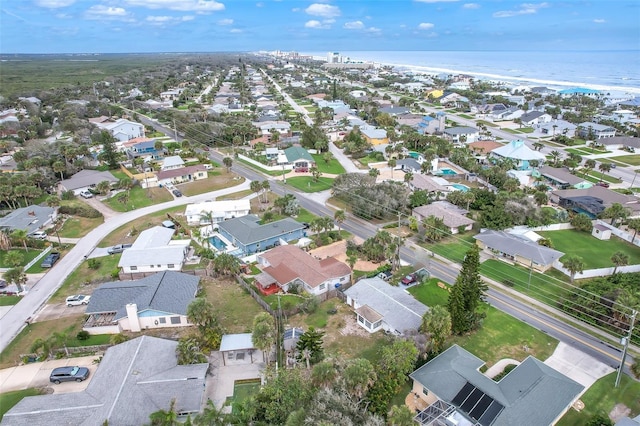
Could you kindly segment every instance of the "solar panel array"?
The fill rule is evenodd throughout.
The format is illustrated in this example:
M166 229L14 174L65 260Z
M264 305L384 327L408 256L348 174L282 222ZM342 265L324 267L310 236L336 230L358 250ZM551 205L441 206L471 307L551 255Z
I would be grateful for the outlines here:
M466 383L453 399L452 403L483 426L489 426L504 407L504 406L467 381Z

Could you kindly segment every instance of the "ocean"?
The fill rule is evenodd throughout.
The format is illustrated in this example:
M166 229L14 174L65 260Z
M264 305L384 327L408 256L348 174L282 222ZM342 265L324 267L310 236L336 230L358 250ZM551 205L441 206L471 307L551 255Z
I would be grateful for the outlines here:
M640 93L640 50L614 50L610 51L354 51L340 52L341 56L357 61L368 61L405 68L432 74L445 73L462 73L493 80L527 83L555 88L584 87L610 92L623 93ZM312 52L313 56L326 58L327 52Z

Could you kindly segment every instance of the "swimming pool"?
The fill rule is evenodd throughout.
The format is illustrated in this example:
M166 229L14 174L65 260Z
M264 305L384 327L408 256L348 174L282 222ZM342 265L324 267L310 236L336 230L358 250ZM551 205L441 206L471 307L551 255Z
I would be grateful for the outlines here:
M411 158L418 159L421 155L420 153L412 151L409 151L408 154Z
M438 172L439 174L448 175L455 175L458 173L452 169L448 168L441 168L443 169L439 169Z
M456 189L463 192L467 192L471 189L467 186L462 184L452 184L451 186Z
M209 238L210 243L214 246L217 250L222 251L226 250L227 246L225 242L221 240L218 236L214 236Z

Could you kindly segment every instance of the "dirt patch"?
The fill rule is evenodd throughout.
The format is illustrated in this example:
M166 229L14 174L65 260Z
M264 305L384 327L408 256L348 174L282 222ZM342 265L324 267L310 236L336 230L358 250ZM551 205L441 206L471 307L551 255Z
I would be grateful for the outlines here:
M342 262L347 263L346 245L348 241L342 240L329 245L320 247L309 251L310 254L319 259L323 259L329 257L333 257ZM354 265L354 269L360 271L374 271L381 265L368 261L359 259ZM361 238L355 237L354 240L357 244L361 244L363 241Z
M621 419L621 418L630 416L632 410L625 405L621 403L615 405L608 415L610 419L616 422Z

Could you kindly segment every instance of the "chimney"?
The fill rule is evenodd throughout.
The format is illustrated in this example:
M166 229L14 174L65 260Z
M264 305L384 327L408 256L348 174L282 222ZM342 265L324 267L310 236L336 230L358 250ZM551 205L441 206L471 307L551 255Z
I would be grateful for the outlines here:
M137 306L134 302L126 305L126 310L129 321L129 325L132 332L137 332L141 331L139 319L137 313Z

